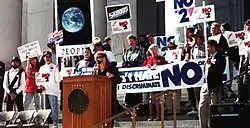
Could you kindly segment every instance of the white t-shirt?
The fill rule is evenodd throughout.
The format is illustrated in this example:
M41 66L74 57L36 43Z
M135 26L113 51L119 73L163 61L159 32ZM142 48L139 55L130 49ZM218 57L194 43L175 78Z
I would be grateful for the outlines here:
M46 90L45 89L45 93L51 95L58 96L60 91L59 86L59 74L58 69L56 65L51 63L52 64L46 64L42 66L41 67L39 71L39 73L44 74L50 74L49 78L49 82L48 82L44 85L42 86L44 86Z
M107 50L103 51L106 53L108 61L111 63L112 62L116 62L116 60L114 54L110 51L105 51Z

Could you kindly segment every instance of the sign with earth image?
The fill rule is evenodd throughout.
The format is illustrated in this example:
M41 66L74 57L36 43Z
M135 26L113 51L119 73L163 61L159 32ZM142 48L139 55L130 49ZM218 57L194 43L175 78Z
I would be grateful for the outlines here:
M85 19L84 14L79 8L75 7L71 7L64 11L64 12L62 16L62 25L65 30L71 33L75 33L79 31L84 27L85 23Z

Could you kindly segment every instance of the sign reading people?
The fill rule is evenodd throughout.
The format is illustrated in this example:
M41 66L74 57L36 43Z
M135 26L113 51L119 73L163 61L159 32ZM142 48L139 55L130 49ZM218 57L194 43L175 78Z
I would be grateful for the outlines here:
M31 42L23 45L17 48L21 61L24 62L24 61L28 60L28 58L32 57L36 57L42 55L41 49L38 41L33 41L35 42Z
M200 60L193 60L189 62L179 61L181 62L176 63L158 66L155 67L155 69L149 69L146 67L127 68L123 68L119 69L120 77L122 78L122 82L121 83L117 85L117 90L118 94L125 93L133 93L150 92L161 91L172 90L188 88L199 87L203 85L204 81L204 66L207 60L203 59L198 59ZM227 61L223 62L225 66L224 69L224 76L223 74L224 81L229 80L229 75L228 58Z
M85 44L87 45L73 45L59 46L56 51L57 58L58 57L73 56L78 56L83 55L83 49L86 47L90 47L91 49L91 46L89 46L93 44Z

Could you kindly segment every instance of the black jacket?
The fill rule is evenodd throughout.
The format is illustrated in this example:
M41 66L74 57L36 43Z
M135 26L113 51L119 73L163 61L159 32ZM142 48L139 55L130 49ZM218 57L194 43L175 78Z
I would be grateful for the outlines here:
M224 55L218 52L217 53L214 58L215 59L216 59L214 64L210 64L212 65L208 68L207 80L208 88L208 90L216 89L215 88L222 86L223 79L223 75L225 68L226 63L226 59Z

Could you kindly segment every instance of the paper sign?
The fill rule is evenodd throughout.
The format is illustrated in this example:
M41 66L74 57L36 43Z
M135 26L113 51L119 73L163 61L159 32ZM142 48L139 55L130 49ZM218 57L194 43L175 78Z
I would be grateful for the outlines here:
M73 45L61 46L57 47L56 53L57 57L72 56L76 56L83 55L83 50L85 47L89 47L92 48L91 45L92 44L88 44L86 45Z
M235 34L236 41L241 41L246 39L246 35L244 31L243 30L241 31L234 32Z
M235 33L231 31L225 31L223 35L227 40L229 45L229 47L233 47L238 45L236 40Z
M61 44L63 41L63 30L59 30L61 31L56 31L52 33L49 33L48 36L48 43L51 44L52 43L57 44Z
M173 50L170 50L166 52L166 57L165 55L166 60L170 63L181 61L181 57L182 49L177 49Z
M113 5L107 6L105 7L107 20L108 22L127 19L132 19L130 4L120 4L118 5Z
M39 73L39 72L35 74L36 78L36 85L38 86L42 85L45 86L45 84L49 82L49 80L50 74L48 73Z
M199 7L195 7L194 10L194 12L190 19L191 19L191 22L195 23L199 23L211 21L215 21L215 10L214 5L208 5L204 7L203 6Z
M131 27L130 20L118 20L120 21L115 21L111 22L112 33L115 34L128 32L132 31Z
M28 60L29 57L36 57L42 55L41 49L38 41L33 41L35 42L31 42L23 45L17 48L21 61L23 62L27 60Z

